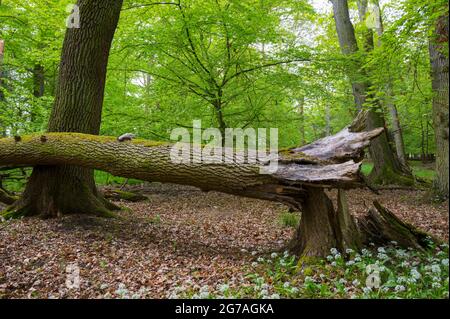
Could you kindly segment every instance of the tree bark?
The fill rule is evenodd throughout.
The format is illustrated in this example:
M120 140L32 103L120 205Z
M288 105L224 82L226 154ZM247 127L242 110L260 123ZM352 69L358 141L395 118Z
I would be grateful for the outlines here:
M4 51L4 40L0 39L0 102L4 101L3 82L3 69Z
M278 171L271 174L261 174L260 169L269 163L259 160L255 163L245 161L245 155L236 153L232 156L226 147L223 158L219 156L216 163L203 163L199 154L191 147L188 154L191 161L179 163L172 159L173 144L140 140L129 142L118 142L117 138L76 133L49 133L24 136L19 139L11 138L0 139L0 165L39 165L44 166L67 165L106 171L117 176L153 181L192 185L205 190L213 190L245 196L291 202L292 194L297 201L299 195L304 193L303 186L352 188L364 186L359 173L361 155L372 139L382 133L383 129L379 128L369 132L352 132L348 127L333 136L327 137L305 146L289 150L284 150L279 153Z
M434 30L434 36L430 39L429 48L431 67L432 87L434 94L432 105L433 120L436 143L436 169L435 189L437 194L444 199L449 197L449 58L448 45L449 25L448 16L441 16L436 22Z
M4 40L0 39L0 108L1 106L5 100L4 90L3 85L3 80L4 74L3 69L4 49ZM6 135L6 128L2 122L0 122L0 137L5 137Z
M48 127L48 132L79 132L98 135L100 126L107 65L110 47L120 15L122 0L79 0L77 4L80 12L80 28L73 28L67 29L62 51L61 63L59 70L59 78L54 105ZM108 214L108 209L116 208L100 196L96 189L92 169L62 165L60 166L39 166L35 167L21 199L15 203L14 210L21 215L40 215L46 217L51 217L62 214L77 213L83 213L103 215Z
M350 19L347 0L330 0L333 4L334 17L341 50L344 55L352 56L353 66L348 72L352 84L355 101L358 111L362 110L367 97L367 92L370 85L367 75L357 54L359 51L354 29ZM370 180L376 184L412 184L414 181L410 172L403 169L393 152L389 143L387 131L372 141L369 150L374 167L370 175ZM386 127L384 116L382 110L379 105L376 103L369 108L366 125L366 129L370 130L376 127ZM373 49L373 38L372 33L369 29L365 28L364 39L365 39L364 46L367 51ZM365 9L360 7L360 15L365 14Z

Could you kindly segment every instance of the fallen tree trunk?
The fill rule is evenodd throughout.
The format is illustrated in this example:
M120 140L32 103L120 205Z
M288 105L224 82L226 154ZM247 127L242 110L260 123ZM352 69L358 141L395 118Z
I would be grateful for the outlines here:
M278 169L271 173L261 174L260 169L268 165L268 161L246 162L240 155L230 156L225 150L222 162L208 163L202 162L198 153L191 151L188 162L178 162L171 159L172 144L139 140L128 142L119 142L113 137L97 136L75 133L51 133L13 138L0 139L0 165L67 165L98 169L119 176L157 182L166 182L196 186L205 191L215 191L280 202L302 212L302 220L295 236L289 247L293 253L304 256L325 256L333 246L343 251L347 248L357 248L362 245L368 229L355 226L359 223L354 220L347 208L343 190L364 186L364 181L360 173L360 166L364 148L368 146L371 140L383 132L383 127L369 131L355 132L350 126L335 135L324 138L304 147L284 150L279 153ZM323 188L341 188L337 212ZM407 235L402 244L414 246L421 246L415 235ZM7 217L15 217L16 212L12 205L3 216Z
M0 140L0 165L73 165L107 171L113 175L144 180L191 185L206 191L211 190L257 198L291 202L292 194L299 195L303 193L303 186L353 188L362 186L363 182L359 174L360 165L351 158L360 153L370 140L381 133L382 129L365 132L353 133L347 128L339 133L339 140L345 139L345 145L335 142L335 153L330 145L329 153L342 154L342 157L330 156L315 157L317 150L313 147L306 149L284 151L280 152L280 159L277 172L270 174L260 174L260 169L268 164L267 162L247 163L237 156L217 163L204 163L191 151L192 162L175 163L170 157L172 144L140 140L124 143L118 142L116 138L75 133L48 133L44 135L33 135L25 136L20 139L6 138Z

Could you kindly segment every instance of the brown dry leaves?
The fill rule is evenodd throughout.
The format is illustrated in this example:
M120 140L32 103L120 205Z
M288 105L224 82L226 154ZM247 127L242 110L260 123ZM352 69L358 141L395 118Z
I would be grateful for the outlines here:
M263 254L282 249L293 233L292 229L281 228L277 222L278 215L287 209L281 204L243 198L217 193L203 193L194 188L171 185L151 184L145 191L151 201L138 203L119 203L129 208L119 213L120 218L110 219L82 216L70 216L53 220L30 218L0 224L0 297L9 298L39 297L44 298L95 298L118 297L117 290L121 284L129 291L129 296L149 298L165 298L171 289L188 281L194 285L215 287L219 283L227 282L232 285L239 285L247 281L243 277L249 264L255 259L252 252ZM377 198L390 209L409 222L448 241L448 204L435 205L425 204L420 201L421 192L403 191L386 191L379 197L365 190L356 190L349 193L350 208L356 214L364 212L373 198ZM66 284L66 266L73 263L80 267L81 289L67 289Z

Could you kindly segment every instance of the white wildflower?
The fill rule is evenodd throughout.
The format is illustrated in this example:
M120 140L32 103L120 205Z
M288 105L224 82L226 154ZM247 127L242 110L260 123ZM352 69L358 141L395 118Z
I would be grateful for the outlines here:
M377 258L381 260L385 260L389 259L388 255L384 253L378 253L377 256Z
M202 291L204 292L200 292L199 299L207 299L210 295L208 291Z
M209 287L206 285L205 285L201 287L200 290L201 294L203 292L209 292Z
M223 284L219 286L219 290L221 293L225 293L227 290L228 292L229 286L230 285L224 284Z
M262 297L267 296L268 296L268 290L264 289L262 290L261 291L261 296L264 296Z
M445 260L444 258L441 262L441 264L447 267L449 266L449 260L447 257Z
M401 285L398 285L394 287L395 291L400 292L402 292L406 290L405 286Z
M279 255L278 254L274 252L271 254L271 258L275 258Z
M308 276L306 276L304 280L305 283L313 283L314 281L314 279L312 277Z
M441 286L441 284L437 282L433 282L432 284L432 288L440 288Z
M433 264L431 267L431 271L434 273L441 273L441 269L439 265L437 264Z
M372 255L370 251L366 249L362 249L361 253L362 253L363 256L367 257L371 257Z
M411 276L416 279L417 279L417 280L421 278L421 274L418 272L416 268L412 268L411 271Z
M411 264L409 263L411 262L406 261L402 261L400 265L401 267L405 268L409 268Z
M370 293L372 290L372 288L370 287L363 287L363 292L366 294Z
M402 284L400 283L404 283L408 281L408 278L404 277L405 276L402 276L398 277L396 281L398 282L396 283Z

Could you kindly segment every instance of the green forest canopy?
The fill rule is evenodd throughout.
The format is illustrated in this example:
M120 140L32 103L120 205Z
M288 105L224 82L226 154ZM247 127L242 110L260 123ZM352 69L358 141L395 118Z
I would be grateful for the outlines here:
M182 9L174 3L154 4L148 1L125 1L110 55L101 133L107 135L119 135L125 132L132 132L141 138L167 140L171 129L178 126L191 127L193 119L202 119L204 127L219 125L214 109L215 100L220 94L225 124L229 127L279 127L280 147L298 146L303 129L306 143L338 131L352 119L356 113L346 70L352 57L344 58L340 52L330 3L326 1L270 0L226 1L184 0ZM72 1L28 0L3 0L0 11L0 37L5 43L2 90L5 97L0 103L0 134L9 135L45 131L55 92L60 54L65 31L66 7ZM365 67L370 69L372 98L384 101L391 98L397 107L404 134L406 153L434 153L434 138L431 113L432 99L428 45L429 30L436 17L443 13L432 8L445 8L444 1L436 1L431 5L425 0L403 0L381 2L385 30L382 43L365 57ZM363 36L362 27L357 18L356 0L349 2L358 40ZM385 87L388 80L392 83L393 95L387 97ZM304 114L300 113L299 106L304 100Z

